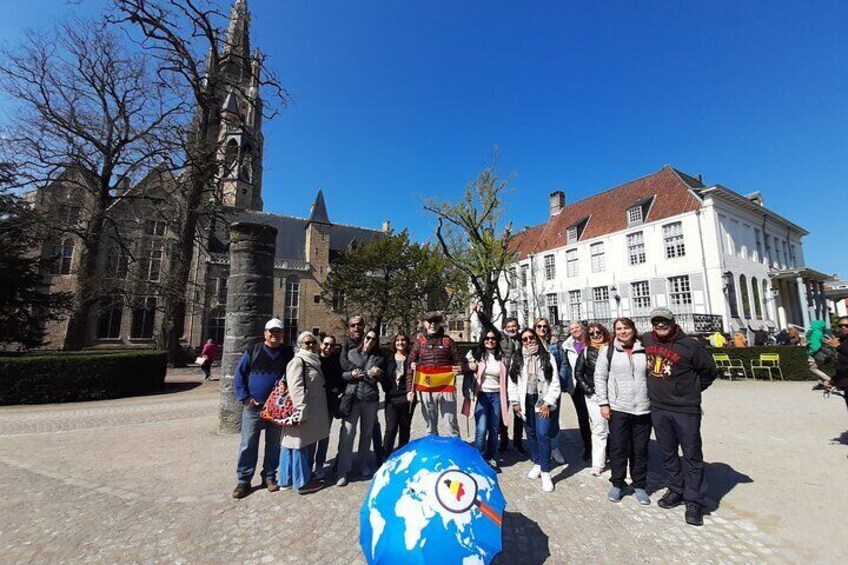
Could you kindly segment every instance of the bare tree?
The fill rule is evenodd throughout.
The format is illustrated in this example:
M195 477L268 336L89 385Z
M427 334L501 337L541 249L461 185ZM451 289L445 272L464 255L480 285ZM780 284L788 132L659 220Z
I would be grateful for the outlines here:
M442 202L431 199L423 207L438 218L436 237L443 252L450 263L466 276L472 290L473 298L479 300L486 315L491 319L494 303L498 303L501 313L505 312L509 296L510 284L501 285L505 269L515 261L515 253L510 249L513 236L511 222L502 227L502 206L501 199L508 185L508 181L501 178L497 172L497 158L465 187L463 198L456 203Z
M175 223L176 243L169 252L162 333L172 363L182 363L180 340L187 311L190 269L201 222L204 218L213 219L221 209L220 177L222 172L221 149L222 104L228 92L241 89L242 98L251 102L253 112L273 117L275 106L284 106L288 96L275 75L264 67L264 58L258 53L250 53L245 29L233 29L234 18L230 18L213 2L206 0L113 0L108 22L121 27L155 61L161 78L188 93L194 109L194 117L183 148L179 187L181 204ZM269 112L257 94L260 87L270 91L273 103ZM246 10L245 0L237 0L232 10ZM245 73L251 73L249 86L244 80Z
M0 146L3 158L15 165L18 188L38 188L59 180L78 196L79 213L65 222L61 229L77 236L80 250L76 292L69 316L64 349L79 349L85 344L89 312L100 297L97 275L97 261L111 218L108 210L118 201L140 196L126 189L168 155L169 149L161 143L181 105L152 74L144 57L127 52L113 33L104 30L95 22L77 19L63 23L49 33L28 33L22 45L16 49L4 51L0 63L0 87L13 101L15 112L4 129Z

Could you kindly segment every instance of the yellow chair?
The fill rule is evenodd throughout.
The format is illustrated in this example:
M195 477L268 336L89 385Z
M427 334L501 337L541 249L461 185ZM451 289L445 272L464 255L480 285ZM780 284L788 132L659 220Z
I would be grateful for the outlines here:
M713 354L713 358L720 375L725 376L732 381L735 375L738 377L740 373L744 379L748 378L742 359L731 359L728 354Z
M751 359L751 371L752 375L756 380L756 375L758 371L765 371L768 375L770 380L773 380L773 373L776 371L782 381L784 379L780 365L780 355L775 353L764 353L760 355L759 359Z

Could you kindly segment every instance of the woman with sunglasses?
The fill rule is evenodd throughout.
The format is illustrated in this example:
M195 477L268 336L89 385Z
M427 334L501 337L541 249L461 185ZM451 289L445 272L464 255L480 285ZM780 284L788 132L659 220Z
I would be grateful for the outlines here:
M557 407L561 392L555 359L548 351L533 329L526 328L520 332L521 347L516 350L511 361L508 385L508 398L516 416L521 417L524 421L533 466L527 476L532 479L542 478L542 487L545 492L553 492L554 486L550 475L551 463L550 430L552 413Z
M285 378L294 407L301 411L301 423L296 426L282 426L281 452L278 473L278 483L281 489L292 488L300 494L308 494L321 489L324 485L322 480L312 476L313 462L317 443L329 436L329 416L320 359L318 353L318 340L311 332L302 332L297 339L297 349L294 357L287 365Z
M582 349L577 359L575 369L576 381L584 396L591 430L591 476L600 477L606 464L608 430L608 423L601 413L601 408L597 401L595 394L594 376L600 349L610 343L611 337L607 329L601 324L593 322L588 325L587 334L589 340L587 346Z
M568 391L571 387L571 370L567 360L565 351L559 343L551 344L552 327L548 319L544 317L539 317L534 322L534 328L537 334L553 356L557 365L561 391ZM551 454L554 461L560 465L565 463L565 459L560 448L560 443L559 406L552 412L550 432L551 432Z
M368 459L374 426L377 419L379 403L379 391L378 384L382 378L384 361L379 346L379 341L376 330L372 328L367 331L357 347L348 351L349 370L343 371L343 378L347 381L346 394L353 396L353 402L348 416L344 419L340 437L338 461L338 479L336 485L342 487L348 484L348 475L352 468L353 444L356 434L357 423L359 423L359 441L358 448L360 471L361 476L368 477L371 473L368 463Z
M629 460L630 477L637 501L646 506L652 501L645 490L648 464L648 449L652 426L647 388L647 361L645 351L638 337L635 323L630 318L619 318L613 324L615 335L613 343L603 347L598 358L594 373L595 399L600 406L602 417L609 421L609 444L612 487L607 498L612 502L620 502L623 490L626 486L625 479Z
M394 449L395 438L399 435L398 449L409 443L413 406L407 399L406 386L406 372L410 343L409 335L401 331L395 335L392 340L393 354L388 357L384 380L385 398L385 414L386 426L383 447L387 458Z
M473 412L476 426L475 445L483 457L496 472L500 469L497 459L500 423L505 420L508 407L507 396L507 369L504 356L500 345L501 335L493 326L486 326L476 347L469 351L467 355L468 367L474 376L469 385L462 388L465 396L462 412L467 418Z

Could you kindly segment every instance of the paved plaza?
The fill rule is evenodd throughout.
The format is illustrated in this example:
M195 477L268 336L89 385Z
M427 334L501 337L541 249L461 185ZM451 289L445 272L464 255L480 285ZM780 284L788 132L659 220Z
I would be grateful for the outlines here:
M231 498L238 437L215 433L218 404L217 382L201 383L198 369L171 371L164 394L102 402L0 408L0 563L362 563L358 542L359 509L369 483L355 481L345 488L330 487L310 496L259 490L239 502ZM592 478L578 457L576 425L569 402L563 415L568 463L554 469L555 493L547 494L525 477L529 464L509 454L500 481L508 502L504 525L504 551L497 562L523 564L581 562L606 563L837 562L844 549L843 524L848 511L848 491L844 483L848 451L848 421L843 400L810 392L810 383L719 382L705 394L704 443L713 508L701 529L684 525L682 507L671 510L638 506L631 495L618 505L607 502L608 478ZM649 474L649 491L662 488L655 457ZM414 432L420 435L424 424L416 414ZM333 426L332 456L338 433L338 422Z

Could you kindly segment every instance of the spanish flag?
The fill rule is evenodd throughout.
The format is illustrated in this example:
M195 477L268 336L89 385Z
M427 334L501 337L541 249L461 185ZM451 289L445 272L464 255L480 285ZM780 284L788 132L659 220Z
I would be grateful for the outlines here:
M414 380L414 389L417 391L434 393L437 392L456 392L455 376L451 366L441 366L439 367L422 367L416 368Z

